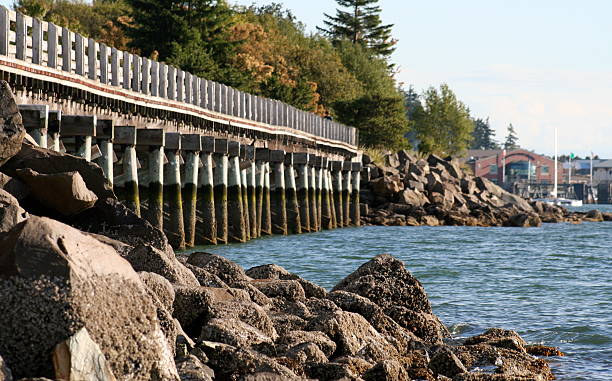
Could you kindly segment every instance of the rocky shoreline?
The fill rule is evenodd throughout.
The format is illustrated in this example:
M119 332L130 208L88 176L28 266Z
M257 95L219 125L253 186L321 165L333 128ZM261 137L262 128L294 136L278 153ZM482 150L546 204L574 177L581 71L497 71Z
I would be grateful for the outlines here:
M457 162L448 158L444 159L432 154L422 159L404 150L394 153L389 153L384 156L384 165L373 163L366 154L363 158L363 164L370 174L370 180L364 182L360 194L361 202L367 205L362 212L362 219L365 224L392 226L447 225L470 226L508 226L521 227L540 226L542 222L549 223L567 222L578 223L585 221L612 221L612 214L593 210L585 213L571 212L564 208L537 201L529 201L506 191L487 179L475 177L461 169Z
M433 312L424 289L400 261L387 254L377 256L354 271L329 291L274 264L245 269L220 256L200 252L176 256L165 235L117 201L99 166L77 157L37 147L28 142L15 104L7 101L0 105L0 359L0 380L303 380L548 380L555 379L547 362L537 356L560 355L554 348L528 345L516 332L492 328L481 335L461 340L451 339L448 329ZM391 175L383 174L378 181L387 184ZM367 214L371 222L378 217Z

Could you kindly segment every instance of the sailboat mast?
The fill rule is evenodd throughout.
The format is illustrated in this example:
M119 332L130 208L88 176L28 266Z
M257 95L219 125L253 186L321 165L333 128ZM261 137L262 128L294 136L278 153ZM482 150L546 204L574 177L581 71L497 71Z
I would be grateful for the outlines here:
M554 153L554 180L553 197L556 198L558 197L558 165L557 161L558 157L558 149L557 132L557 128L555 128L555 132L554 137L555 140L554 145L555 152Z

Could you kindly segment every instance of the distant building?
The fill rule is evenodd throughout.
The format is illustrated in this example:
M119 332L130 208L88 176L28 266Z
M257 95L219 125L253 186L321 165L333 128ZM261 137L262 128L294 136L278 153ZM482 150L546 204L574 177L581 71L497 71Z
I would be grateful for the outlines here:
M593 163L593 181L594 185L601 183L612 183L612 159L608 160L599 160Z
M554 182L554 160L546 156L522 149L507 151L504 156L504 150L469 150L463 160L466 164L470 166L475 175L486 178L497 184L510 184L518 182L533 182L546 184L550 184ZM563 177L564 173L563 166L559 163L557 172L559 183L563 182ZM505 173L505 180L503 177Z

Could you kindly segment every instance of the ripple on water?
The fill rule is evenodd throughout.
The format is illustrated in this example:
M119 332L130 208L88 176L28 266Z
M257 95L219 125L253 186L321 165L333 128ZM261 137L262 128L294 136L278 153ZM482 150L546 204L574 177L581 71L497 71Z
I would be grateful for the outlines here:
M471 336L493 326L516 330L529 342L558 347L569 356L550 359L558 380L612 381L612 262L609 246L612 224L595 224L546 224L536 229L459 227L365 227L358 229L343 229L286 237L267 237L238 245L206 247L206 251L224 255L246 268L267 263L275 263L329 289L375 254L390 253L405 261L407 268L421 281L427 292L435 312L456 336Z

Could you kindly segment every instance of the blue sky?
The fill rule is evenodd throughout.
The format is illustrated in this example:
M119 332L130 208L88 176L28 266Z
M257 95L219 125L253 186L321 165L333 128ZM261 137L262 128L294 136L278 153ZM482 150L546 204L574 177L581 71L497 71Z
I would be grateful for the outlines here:
M383 22L395 24L393 36L399 40L393 59L400 69L397 79L406 86L413 85L419 93L427 87L447 83L476 116L490 118L499 138L505 137L507 124L513 123L523 147L550 154L554 151L554 127L559 129L559 148L561 152L571 152L584 156L592 151L603 157L612 157L612 23L608 22L612 11L612 1L522 0L432 0L428 1L380 0ZM335 13L336 3L332 0L286 0L281 2L312 30L318 25L322 25L323 13ZM253 1L233 0L234 4L250 5ZM255 4L268 4L267 0Z
M508 124L512 123L517 131L521 145L541 153L552 154L554 129L558 127L560 152L588 155L592 151L603 157L612 158L612 24L608 20L612 12L612 1L600 0L571 1L567 0L428 0L380 0L383 22L395 24L393 34L399 41L393 59L399 69L397 80L407 86L412 84L419 93L427 87L447 83L477 117L489 117L500 141L504 138ZM332 0L276 0L290 10L313 32L316 25L322 25L323 13L335 13L336 3ZM272 1L228 0L235 5L267 4ZM12 1L0 0L2 5L10 5Z

